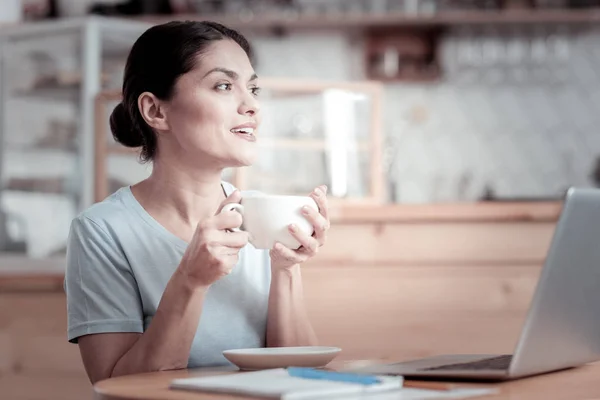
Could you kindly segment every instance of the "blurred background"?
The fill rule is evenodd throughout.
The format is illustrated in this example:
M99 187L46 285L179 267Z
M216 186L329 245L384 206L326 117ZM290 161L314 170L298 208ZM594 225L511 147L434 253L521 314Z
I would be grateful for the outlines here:
M304 194L322 182L330 186L334 208L356 210L395 209L410 217L410 210L465 210L464 206L515 204L555 205L569 186L600 186L600 112L600 0L53 0L0 0L0 264L6 271L0 281L0 293L61 292L66 237L72 217L122 186L147 177L152 165L139 163L136 153L115 144L108 128L108 116L119 100L123 69L129 49L137 37L151 25L179 19L216 20L240 31L250 39L255 55L255 68L261 79L264 125L260 132L261 157L254 167L226 172L224 177L240 187L275 193ZM0 334L0 371L10 371L13 380L0 380L16 398L75 398L88 390L75 347L63 344L64 317L47 319L44 326L52 332L19 346L14 333L41 329L37 317L17 321L7 313L47 314L39 309L40 297L20 296L6 298ZM62 356L65 371L76 371L72 382L49 377L41 393L17 373L22 369L54 369ZM43 300L63 313L63 294ZM542 254L549 235L544 232L536 254ZM545 218L553 221L555 208Z
M600 116L595 108L600 100L598 68L600 53L597 1L565 0L290 0L68 1L3 0L0 36L1 53L0 98L0 249L40 258L63 252L68 224L78 212L118 188L148 176L152 165L140 165L135 154L115 146L105 121L119 100L125 59L132 42L150 25L174 19L215 19L240 30L252 40L257 73L265 80L263 146L261 161L247 171L231 171L224 177L243 187L282 193L305 193L325 181L340 200L403 203L427 203L558 199L570 185L596 186L600 181L600 136L596 131ZM95 137L106 137L100 148Z

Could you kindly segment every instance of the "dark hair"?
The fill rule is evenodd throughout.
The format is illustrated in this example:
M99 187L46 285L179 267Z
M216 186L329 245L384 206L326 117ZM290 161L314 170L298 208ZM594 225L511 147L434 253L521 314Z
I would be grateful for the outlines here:
M154 159L157 147L157 134L143 119L138 108L138 98L140 94L147 91L152 93L160 99L168 100L172 95L177 78L193 69L198 55L203 53L212 42L225 39L235 40L251 59L251 51L249 43L241 34L218 23L206 21L175 21L151 27L138 38L132 47L127 59L122 90L123 101L117 105L110 116L110 127L115 140L128 147L142 147L140 157L143 162Z

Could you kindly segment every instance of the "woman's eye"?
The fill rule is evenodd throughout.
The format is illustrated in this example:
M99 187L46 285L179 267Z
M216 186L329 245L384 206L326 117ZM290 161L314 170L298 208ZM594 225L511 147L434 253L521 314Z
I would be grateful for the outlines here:
M257 95L261 92L261 88L259 87L254 87L250 89L252 90L251 91L254 96L259 96Z
M232 85L228 83L223 83L216 86L217 91L218 90L222 90L227 91L231 90L231 87Z

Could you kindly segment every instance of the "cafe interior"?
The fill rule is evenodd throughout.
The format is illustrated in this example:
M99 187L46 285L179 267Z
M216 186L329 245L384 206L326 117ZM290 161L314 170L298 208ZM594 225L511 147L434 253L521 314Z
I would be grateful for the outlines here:
M328 186L330 228L326 245L302 267L303 295L309 319L321 345L339 349L325 370L388 364L447 354L513 354L524 329L537 320L531 313L534 298L539 311L551 306L536 296L546 266L587 272L578 282L600 280L598 250L585 248L561 264L550 259L552 243L560 247L556 229L572 188L580 188L592 213L581 219L581 232L569 225L562 230L583 241L593 234L600 204L592 205L600 179L600 0L0 0L0 398L8 400L77 399L192 399L249 398L169 387L172 379L209 374L205 371L165 371L90 383L77 345L68 342L65 279L67 240L72 219L119 189L149 177L153 164L141 162L138 151L114 142L108 117L121 100L124 68L131 45L149 27L175 20L217 21L246 35L253 49L253 64L262 89L259 99L263 120L256 137L260 156L252 166L225 170L223 179L242 190L256 190L270 194L305 196L321 183ZM573 319L593 330L573 340L596 340L584 350L590 357L574 367L503 382L404 378L405 389L363 398L600 399L600 325ZM585 288L571 286L571 292L552 292L555 310ZM555 324L538 331L530 346L561 329ZM594 306L588 297L577 309ZM542 350L551 354L562 346Z

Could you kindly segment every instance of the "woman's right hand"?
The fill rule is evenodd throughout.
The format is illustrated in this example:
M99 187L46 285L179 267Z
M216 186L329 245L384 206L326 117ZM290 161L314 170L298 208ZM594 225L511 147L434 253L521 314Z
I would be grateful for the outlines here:
M200 288L206 288L221 278L229 274L238 261L239 252L248 242L248 233L241 231L231 231L231 229L240 227L242 223L242 216L236 211L221 212L222 208L229 203L239 203L241 195L237 189L221 203L215 215L199 223L182 259L179 269L185 276L188 284Z

